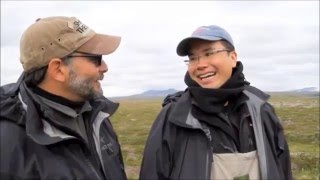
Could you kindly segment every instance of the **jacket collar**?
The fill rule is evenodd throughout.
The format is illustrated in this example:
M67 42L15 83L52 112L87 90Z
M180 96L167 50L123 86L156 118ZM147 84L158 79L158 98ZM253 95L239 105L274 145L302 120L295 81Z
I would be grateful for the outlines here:
M176 102L172 103L172 108L171 112L168 117L169 121L179 126L187 128L197 129L201 129L201 123L195 118L194 118L190 112L191 108L192 100L188 90L183 93L183 95L179 94L180 98L177 99ZM258 97L263 101L267 101L270 96L266 94L260 90L252 86L245 86L245 89L254 94ZM245 93L241 93L240 99L236 103L234 107L235 108L236 108L246 103L246 102L249 98L248 97Z
M42 113L44 117L48 118L53 117L53 110L48 106L42 103L41 102L40 97L36 95L27 87L25 83L21 83L19 90L20 90L18 95L21 102L26 112L25 119L25 123L26 131L27 135L31 137L36 143L43 145L47 145L52 144L68 139L75 139L75 137L67 134L62 131L58 128L42 120L42 116L41 118L38 113ZM106 98L95 99L90 101L92 108L91 114L95 115L91 117L90 122L93 123L96 117L101 111L111 115L115 113L119 105L119 104L112 102ZM69 114L72 116L73 114L70 110Z
M20 86L20 91L18 95L21 102L26 112L25 119L26 134L36 142L39 144L44 145L48 145L56 143L66 139L66 138L70 139L75 137L69 136L68 137L61 131L59 132L54 129L50 127L52 126L48 123L44 123L39 115L39 113L41 113L45 116L51 112L49 108L40 104L37 106L35 102L39 102L39 97L36 96L25 84L26 83L22 83ZM46 129L51 129L51 134L49 133L50 134L45 133Z
M186 92L182 94L180 98L174 103L173 102L172 112L170 113L168 118L170 122L171 122L179 126L187 128L197 129L201 127L198 120L197 120L192 116L190 112L191 108L191 99L190 95L188 91L186 91Z

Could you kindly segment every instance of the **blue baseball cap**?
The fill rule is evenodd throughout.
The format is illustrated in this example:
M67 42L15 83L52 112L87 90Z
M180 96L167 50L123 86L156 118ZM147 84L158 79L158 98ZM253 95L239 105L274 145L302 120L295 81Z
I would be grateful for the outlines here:
M225 40L234 46L233 40L228 32L222 28L216 25L211 25L209 26L202 26L198 28L192 33L191 37L186 38L181 41L178 45L176 50L178 55L180 56L184 56L188 55L188 45L192 39L193 40L197 39L211 41Z

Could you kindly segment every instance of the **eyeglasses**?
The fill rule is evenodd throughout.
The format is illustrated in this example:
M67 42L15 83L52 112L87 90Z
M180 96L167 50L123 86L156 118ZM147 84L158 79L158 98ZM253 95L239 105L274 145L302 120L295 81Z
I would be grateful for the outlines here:
M194 65L198 62L199 62L201 57L206 60L207 59L211 58L216 54L220 52L226 51L229 52L232 50L226 49L216 49L218 50L213 50L205 52L204 55L200 56L189 56L189 59L183 61L187 64L185 65Z
M64 58L77 57L85 57L92 63L96 66L98 67L101 66L102 62L102 55L69 55Z

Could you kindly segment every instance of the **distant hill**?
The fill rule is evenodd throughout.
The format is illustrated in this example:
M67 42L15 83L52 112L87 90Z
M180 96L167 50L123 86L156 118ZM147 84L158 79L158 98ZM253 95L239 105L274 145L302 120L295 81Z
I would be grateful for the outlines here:
M168 94L172 94L177 92L177 90L173 89L169 89L165 90L149 90L144 92L140 94L135 95L133 96L148 97L164 97L168 95Z
M292 90L292 92L319 92L316 87L308 87L304 88L295 90Z
M165 98L167 95L172 94L178 92L178 90L172 89L168 89L166 90L149 90L144 92L140 94L132 95L128 96L116 97L109 98L112 99L116 100L125 99L146 99L161 98Z
M281 95L283 94L295 96L312 96L312 97L317 96L319 97L320 93L319 95L319 90L315 87L307 87L305 88L292 90L286 91L279 91L267 92L273 95Z
M153 99L158 98L162 99L166 97L167 95L172 94L178 92L178 90L174 89L168 89L164 90L148 90L139 94L132 95L128 96L115 97L109 98L114 100L129 99ZM319 90L315 87L307 87L305 88L292 90L286 91L269 91L265 93L267 93L273 96L273 95L277 95L281 96L283 95L300 96L304 96L319 97Z

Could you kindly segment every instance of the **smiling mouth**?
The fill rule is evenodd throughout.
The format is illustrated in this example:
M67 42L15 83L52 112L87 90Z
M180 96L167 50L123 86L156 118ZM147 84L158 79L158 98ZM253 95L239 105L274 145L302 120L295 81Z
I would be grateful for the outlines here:
M200 75L197 77L201 79L201 80L211 77L215 76L217 74L215 72L211 72L206 74Z

